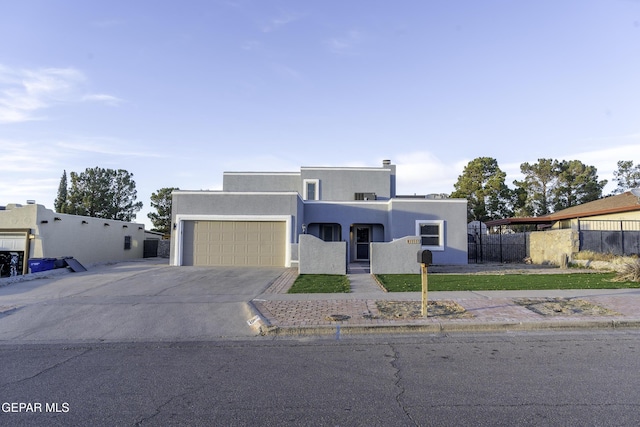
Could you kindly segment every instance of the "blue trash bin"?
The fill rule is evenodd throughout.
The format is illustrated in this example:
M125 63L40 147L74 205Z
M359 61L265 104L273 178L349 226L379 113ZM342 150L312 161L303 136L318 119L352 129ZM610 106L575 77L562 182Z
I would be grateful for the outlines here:
M54 269L55 263L55 258L33 258L28 260L28 264L29 268L32 273L45 271Z

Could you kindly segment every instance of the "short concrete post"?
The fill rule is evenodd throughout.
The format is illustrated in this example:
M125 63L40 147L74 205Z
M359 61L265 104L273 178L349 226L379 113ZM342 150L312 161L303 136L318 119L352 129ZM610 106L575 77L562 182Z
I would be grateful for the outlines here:
M560 257L560 267L561 269L565 269L568 268L568 256L566 253L562 253Z

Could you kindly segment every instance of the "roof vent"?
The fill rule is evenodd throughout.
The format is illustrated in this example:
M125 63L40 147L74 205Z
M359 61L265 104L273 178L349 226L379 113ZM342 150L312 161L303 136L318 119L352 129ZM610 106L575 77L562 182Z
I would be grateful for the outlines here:
M32 205L36 203L36 201L34 200L28 200L25 202L29 205Z
M384 165L382 166L387 166L391 165L391 160L387 159L385 159L386 160L383 160L382 164Z

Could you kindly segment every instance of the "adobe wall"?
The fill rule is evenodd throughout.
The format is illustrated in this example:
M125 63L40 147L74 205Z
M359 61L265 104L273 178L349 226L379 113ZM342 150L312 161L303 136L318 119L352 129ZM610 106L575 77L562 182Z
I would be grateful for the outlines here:
M531 260L533 264L549 264L560 265L563 255L567 255L570 260L573 253L579 252L579 232L569 229L562 230L553 230L534 232L530 233L529 251Z

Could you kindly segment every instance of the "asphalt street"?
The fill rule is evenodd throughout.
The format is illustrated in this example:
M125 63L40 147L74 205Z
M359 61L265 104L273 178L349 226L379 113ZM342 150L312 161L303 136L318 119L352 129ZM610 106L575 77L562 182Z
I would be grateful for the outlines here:
M245 269L170 267L161 260L92 267L87 273L55 272L33 280L10 283L0 289L0 425L85 425L320 426L493 426L497 425L630 426L640 425L640 329L577 330L572 332L513 331L498 333L425 333L418 335L377 335L260 336L246 322L253 313L250 302L261 296L283 276L284 268Z
M477 334L360 337L291 339L268 339L177 343L45 344L0 345L2 365L0 425L111 426L115 425L266 426L582 426L637 426L640 422L640 357L640 334L634 330L608 332ZM30 404L42 411L12 411L12 403Z

